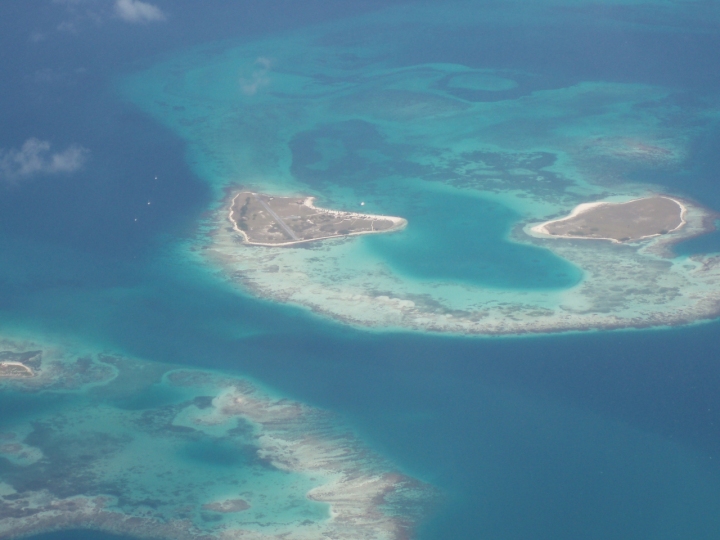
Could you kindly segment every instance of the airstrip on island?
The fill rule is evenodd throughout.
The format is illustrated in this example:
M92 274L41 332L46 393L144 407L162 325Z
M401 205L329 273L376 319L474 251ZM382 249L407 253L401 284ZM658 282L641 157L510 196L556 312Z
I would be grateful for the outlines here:
M684 218L686 207L675 199L664 196L651 196L620 203L600 202L582 204L576 207L570 215L564 218L543 223L532 228L533 232L541 235L565 238L576 238L609 240L616 243L636 241L673 232L681 228L686 222Z
M314 197L277 197L245 191L240 191L231 198L229 217L234 229L244 237L246 243L254 245L275 246L284 246L325 239L354 235L390 232L404 228L408 222L404 218L333 210L315 207L313 203Z

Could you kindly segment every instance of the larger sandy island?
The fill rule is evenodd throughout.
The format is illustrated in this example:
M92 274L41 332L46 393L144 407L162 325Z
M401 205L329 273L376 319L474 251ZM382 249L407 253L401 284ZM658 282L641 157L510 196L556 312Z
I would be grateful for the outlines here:
M605 202L585 203L577 206L567 217L542 223L531 228L532 232L540 236L559 238L606 240L616 243L637 241L674 232L686 225L685 216L688 210L679 200L665 196L651 196L619 203Z

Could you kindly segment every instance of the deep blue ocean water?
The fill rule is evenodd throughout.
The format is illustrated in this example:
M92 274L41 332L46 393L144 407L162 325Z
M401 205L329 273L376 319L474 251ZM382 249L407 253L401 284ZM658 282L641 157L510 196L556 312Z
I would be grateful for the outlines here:
M337 412L361 432L368 442L406 471L441 488L446 501L422 531L422 539L714 539L720 526L720 363L719 323L686 328L511 339L480 339L358 332L294 308L234 294L204 269L176 261L165 245L191 234L211 200L210 190L188 170L183 142L116 97L110 79L158 54L221 37L251 38L324 19L374 9L373 2L339 3L329 11L319 2L296 8L291 1L233 5L217 1L208 9L178 2L168 24L146 28L79 21L76 34L55 31L65 12L59 3L8 3L0 7L3 51L13 51L0 62L5 80L0 108L0 148L18 147L29 136L52 140L60 148L75 142L92 149L86 169L72 176L34 179L0 187L0 326L67 336L148 359L227 369L249 375L293 398ZM563 24L550 19L544 31L525 32L522 24L509 28L484 28L471 36L437 36L396 62L438 61L542 71L550 88L585 79L667 84L704 107L719 91L720 32L713 26L700 35L687 30L704 21L701 4L683 20L640 9L593 5L585 9L552 11ZM720 130L710 130L696 144L683 173L658 180L720 212L720 192L717 181ZM677 25L676 31L664 33L602 24L605 18ZM24 397L0 396L3 416L18 415L29 406L53 406ZM116 538L95 533L64 532L35 537L43 540ZM48 67L58 73L49 82L37 74ZM33 31L45 31L44 41L30 42Z

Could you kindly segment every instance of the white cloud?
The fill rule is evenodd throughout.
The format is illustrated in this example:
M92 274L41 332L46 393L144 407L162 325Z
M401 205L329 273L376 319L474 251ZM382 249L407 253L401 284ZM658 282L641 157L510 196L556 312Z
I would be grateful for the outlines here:
M267 74L270 71L271 63L270 59L263 57L259 57L254 64L258 67L253 72L250 78L241 78L240 80L241 88L246 95L254 95L260 89L266 86L270 83L270 79Z
M46 39L46 35L43 33L39 31L33 31L29 36L29 41L33 43L38 43Z
M63 21L57 25L57 30L61 32L76 33L77 31L76 25L75 22L71 21Z
M166 19L165 13L158 7L150 3L139 0L52 0L53 3L63 6L65 14L62 21L57 25L57 30L64 33L77 34L89 23L99 27L111 19L117 19L130 23L147 23L157 21L162 21Z
M84 164L90 151L78 145L72 145L61 152L51 153L51 144L47 141L42 141L36 138L29 138L22 146L20 150L15 149L5 150L0 148L0 180L14 181L39 174L69 173L80 169Z
M116 0L115 5L115 13L124 20L130 22L142 22L161 21L165 19L164 13L157 7L151 4L137 0Z
M61 32L76 34L83 25L89 21L99 25L105 17L104 12L108 10L108 6L104 6L105 2L101 2L96 0L53 0L53 3L65 6L66 18L57 25L56 29Z

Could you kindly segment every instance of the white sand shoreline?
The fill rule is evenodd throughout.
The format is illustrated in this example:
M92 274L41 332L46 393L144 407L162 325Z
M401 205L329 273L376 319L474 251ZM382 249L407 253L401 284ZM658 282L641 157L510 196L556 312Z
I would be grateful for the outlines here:
M338 234L308 239L296 240L280 243L252 242L246 232L240 229L232 218L233 209L236 198L243 192L239 192L232 198L229 206L228 219L233 225L233 229L243 237L243 243L247 245L271 247L282 247L330 239L335 239L353 236L393 232L404 229L407 225L407 220L400 217L383 215L369 214L328 209L314 206L313 202L316 198L311 196L304 199L303 205L315 211L332 215L338 217L344 217L360 219L368 219L387 220L393 223L392 228L381 230L361 231L344 234Z
M31 377L35 376L35 372L31 368L20 362L12 361L2 361L0 364L0 368L11 367L16 367L24 369ZM6 376L0 373L0 377L12 377L10 376Z
M583 203L575 207L570 214L560 219L552 220L547 221L534 226L529 229L534 234L531 236L559 239L605 240L618 244L623 242L613 238L595 237L561 234L550 234L546 226L556 223L567 221L579 215L586 213L596 207L610 205L621 205L649 198L651 197L640 197L632 200L618 202L602 201L587 203ZM687 212L687 207L680 201L671 197L661 195L657 197L673 201L680 207L681 211L680 217L681 221L680 225L667 232L669 233L677 231L687 224L686 216ZM661 236L660 234L653 234L640 237L634 240L634 242L654 237Z

